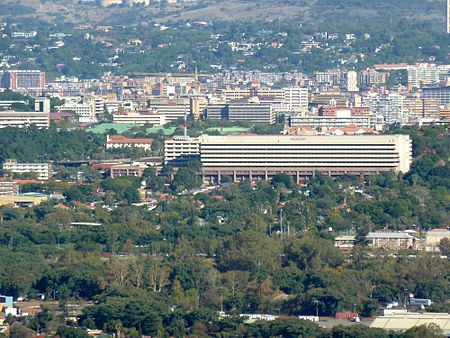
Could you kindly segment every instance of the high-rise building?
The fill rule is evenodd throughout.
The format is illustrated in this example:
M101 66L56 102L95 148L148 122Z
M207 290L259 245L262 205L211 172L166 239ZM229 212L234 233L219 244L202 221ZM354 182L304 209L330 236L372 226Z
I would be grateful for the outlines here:
M380 94L375 93L371 93L363 97L363 104L368 107L376 114L384 117L385 122L388 124L400 123L403 124L408 122L406 118L403 113L403 101L404 97L398 93Z
M427 85L437 83L446 79L446 77L450 75L450 65L440 65L424 63L420 63L415 65L410 65L407 67L408 81L408 85L414 88L418 88L423 85Z
M359 91L358 84L358 73L355 71L350 71L348 72L347 73L347 91L351 92L355 92Z
M403 101L403 111L410 123L414 123L420 119L427 118L438 119L440 110L439 106L440 106L438 99L425 98L411 97L406 97Z
M285 112L304 112L308 110L308 89L301 87L288 87L283 89L284 93L283 94L283 100L281 109Z
M450 105L450 86L429 86L431 87L426 87L422 88L422 97L425 98L429 98L438 99L441 107L446 107Z

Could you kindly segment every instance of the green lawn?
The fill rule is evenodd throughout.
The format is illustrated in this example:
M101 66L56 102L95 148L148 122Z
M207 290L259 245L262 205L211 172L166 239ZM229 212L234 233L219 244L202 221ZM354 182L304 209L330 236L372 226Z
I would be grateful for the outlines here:
M240 127L213 127L207 129L207 132L212 132L216 131L220 132L221 135L227 135L238 134L247 132L252 128Z
M132 124L118 124L108 123L105 123L98 125L93 128L87 129L88 132L99 133L103 133L111 129L116 129L117 133L121 134L137 126L138 125ZM154 128L150 128L146 129L147 133L157 133L161 130L163 131L165 135L172 135L175 131L176 128L174 127L165 128L161 127L152 127Z

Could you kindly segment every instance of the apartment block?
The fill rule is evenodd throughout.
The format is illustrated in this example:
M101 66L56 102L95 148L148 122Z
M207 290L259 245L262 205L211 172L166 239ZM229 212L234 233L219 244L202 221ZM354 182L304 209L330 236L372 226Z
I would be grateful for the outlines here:
M307 115L291 115L288 119L290 128L291 127L305 126L317 129L330 128L337 128L346 127L350 125L354 125L359 127L375 129L377 123L377 119L374 114L368 115L351 115L350 111L344 111L335 116L329 116Z
M19 191L19 186L17 182L6 179L0 179L0 196L14 196L18 195Z
M421 89L423 98L427 98L438 99L439 101L440 106L446 107L450 105L450 85L446 85L448 86L430 86L424 87Z
M440 65L424 63L420 63L415 65L411 65L407 67L408 79L408 85L414 88L419 88L424 85L434 84L444 80L448 76L450 76L450 65Z
M3 165L3 170L9 171L13 173L17 173L21 174L26 173L36 173L37 179L42 180L48 180L51 176L51 163L19 163L13 159L8 159Z

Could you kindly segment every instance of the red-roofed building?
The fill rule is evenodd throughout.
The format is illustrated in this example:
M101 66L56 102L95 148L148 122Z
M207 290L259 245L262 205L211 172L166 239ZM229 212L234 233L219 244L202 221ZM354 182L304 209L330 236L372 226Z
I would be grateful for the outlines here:
M128 147L132 147L141 148L146 151L151 150L151 146L154 139L148 138L128 138L124 136L120 135L108 135L107 138L106 149L114 149Z
M54 122L65 121L75 121L76 119L75 115L68 112L51 112L50 115L50 121L56 121Z
M349 125L349 126L337 128L328 128L324 130L325 134L338 135L353 135L372 134L378 134L378 132L373 129L369 128L361 127L354 125Z

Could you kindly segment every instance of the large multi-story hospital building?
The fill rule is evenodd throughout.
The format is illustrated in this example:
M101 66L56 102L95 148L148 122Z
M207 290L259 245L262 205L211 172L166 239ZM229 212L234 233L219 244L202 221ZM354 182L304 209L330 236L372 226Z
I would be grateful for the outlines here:
M300 136L266 135L212 136L204 135L197 139L191 139L192 143L199 144L199 158L202 164L202 172L205 179L219 179L223 176L231 176L236 181L244 178L255 179L266 179L278 173L286 173L293 176L299 181L301 177L312 176L319 172L329 175L357 174L362 175L375 174L388 171L401 172L408 172L412 161L411 148L411 141L408 135L337 136ZM172 162L183 163L183 157L188 156L193 159L193 152L186 153L186 141L168 140L165 147L171 152L166 155L166 164L169 156ZM181 147L176 147L179 142Z

